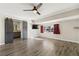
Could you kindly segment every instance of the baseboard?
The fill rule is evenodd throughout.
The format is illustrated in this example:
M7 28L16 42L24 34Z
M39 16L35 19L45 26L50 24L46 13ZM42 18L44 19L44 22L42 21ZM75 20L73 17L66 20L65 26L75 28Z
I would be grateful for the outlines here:
M43 37L41 38L52 39L64 41L70 42L77 43L79 44L79 41L75 41L74 39L74 41L70 39L68 40L60 38L51 38L47 37Z
M4 45L6 43L0 43L0 45Z

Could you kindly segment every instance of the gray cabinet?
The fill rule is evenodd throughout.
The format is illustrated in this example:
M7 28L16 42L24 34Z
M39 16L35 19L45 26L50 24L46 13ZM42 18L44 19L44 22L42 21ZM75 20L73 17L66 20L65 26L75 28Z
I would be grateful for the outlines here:
M12 43L13 41L13 23L12 19L6 18L5 21L5 43L7 44L8 43Z

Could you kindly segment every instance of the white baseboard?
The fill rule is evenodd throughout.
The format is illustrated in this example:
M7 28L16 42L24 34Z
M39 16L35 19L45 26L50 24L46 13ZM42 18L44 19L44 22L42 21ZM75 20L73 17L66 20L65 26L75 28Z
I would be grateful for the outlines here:
M44 38L50 39L54 39L64 41L71 42L78 43L79 45L79 41L75 40L68 39L70 40L59 38L53 38L45 37L41 36Z
M0 43L0 45L4 45L6 43Z

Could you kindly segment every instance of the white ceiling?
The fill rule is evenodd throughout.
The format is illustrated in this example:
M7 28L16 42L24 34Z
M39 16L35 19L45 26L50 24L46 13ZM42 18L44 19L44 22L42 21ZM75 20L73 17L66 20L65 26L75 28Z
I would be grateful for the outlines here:
M31 11L23 11L23 9L31 9L34 7L30 4L32 3L0 3L0 13L5 15L12 16L25 19L30 19L35 20L40 18L45 17L49 15L54 14L56 12L67 9L77 7L79 4L75 3L44 3L38 11L42 14L41 15L35 14ZM37 5L36 3L35 5Z

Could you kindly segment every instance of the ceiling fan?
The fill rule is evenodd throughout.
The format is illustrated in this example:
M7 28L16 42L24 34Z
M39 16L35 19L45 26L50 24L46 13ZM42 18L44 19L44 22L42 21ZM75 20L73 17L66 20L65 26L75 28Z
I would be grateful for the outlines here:
M38 10L42 5L42 3L40 3L36 6L33 4L32 3L33 9L23 10L24 11L34 11L32 12L39 14L37 15L41 15L39 11Z

